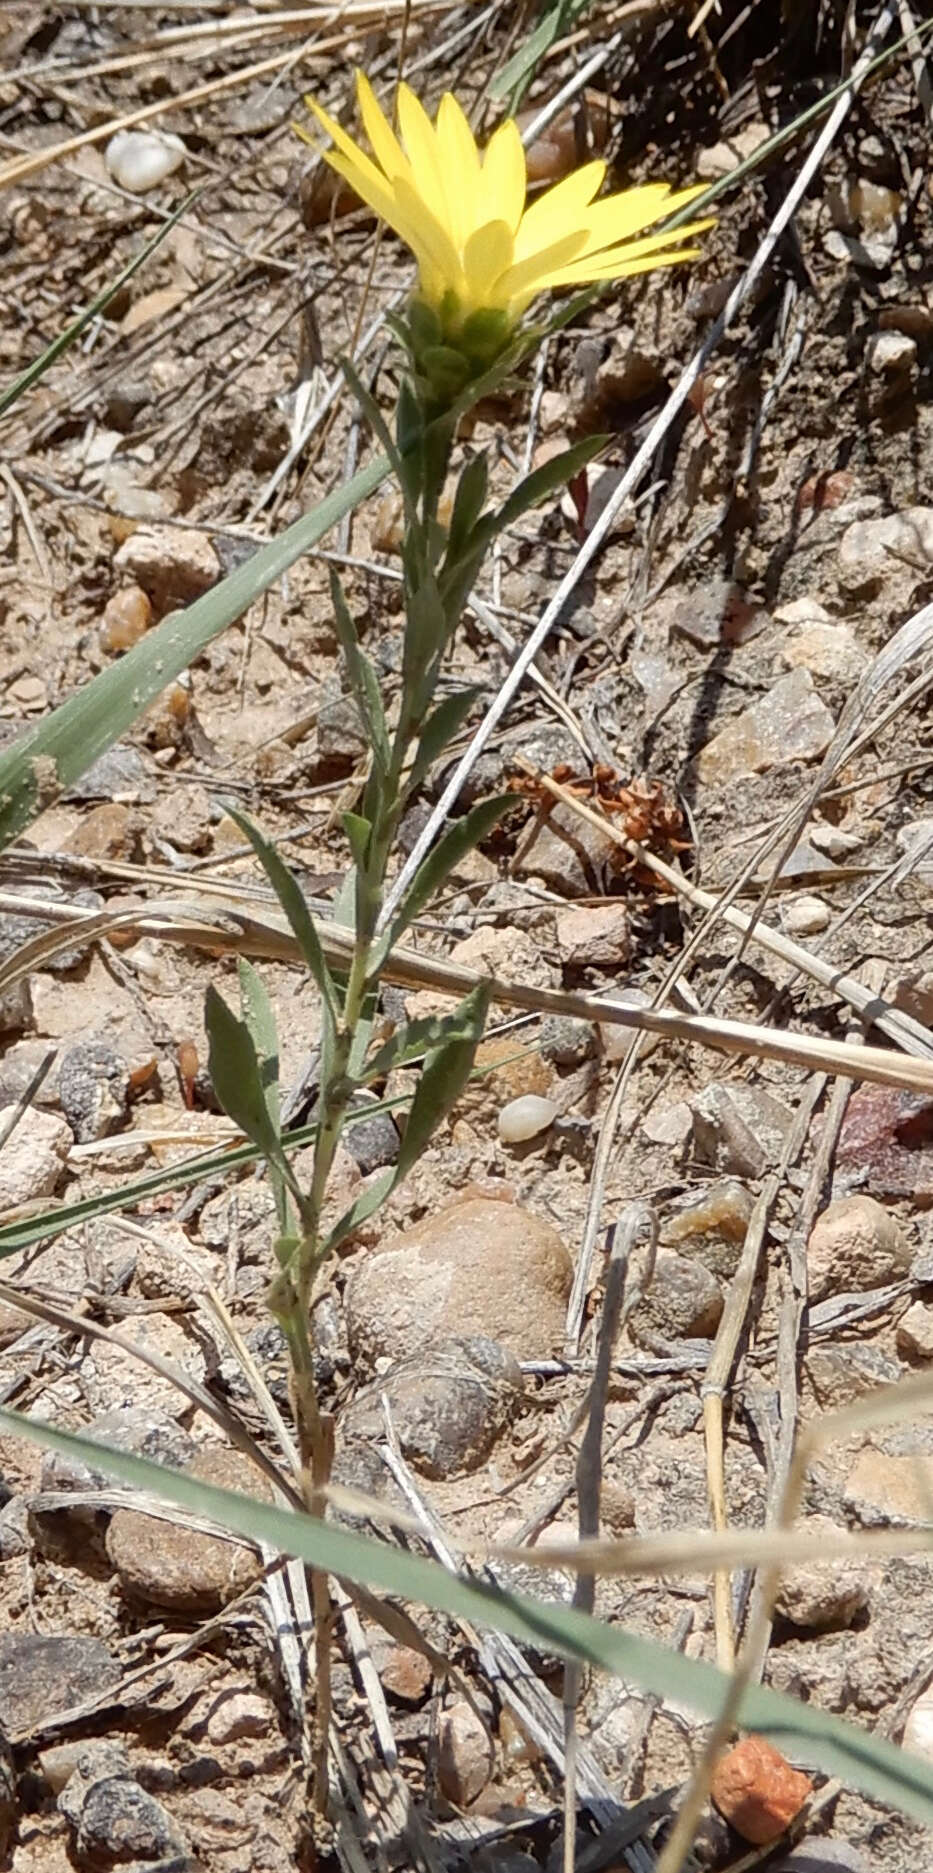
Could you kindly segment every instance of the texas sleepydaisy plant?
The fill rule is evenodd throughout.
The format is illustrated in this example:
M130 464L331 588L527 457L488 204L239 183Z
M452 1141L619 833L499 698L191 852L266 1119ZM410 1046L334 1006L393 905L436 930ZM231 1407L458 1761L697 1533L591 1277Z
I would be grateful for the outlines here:
M705 218L665 232L648 232L703 191L696 186L672 193L667 183L651 183L600 197L607 165L599 160L587 163L528 204L525 154L516 122L507 118L481 152L459 103L449 92L442 97L434 123L408 85L401 84L396 98L400 136L394 133L364 73L356 74L359 105L372 157L313 99L306 100L333 143L325 152L327 162L410 248L418 264L419 286L412 308L418 351L432 343L452 348L475 365L491 360L503 347L533 300L548 289L597 283L696 258L700 250L690 241L713 223Z

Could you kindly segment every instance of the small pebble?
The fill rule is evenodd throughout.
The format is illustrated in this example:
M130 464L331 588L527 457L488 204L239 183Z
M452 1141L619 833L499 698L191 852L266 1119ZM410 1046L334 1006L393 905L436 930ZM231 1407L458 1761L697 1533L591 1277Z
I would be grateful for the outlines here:
M104 611L101 628L101 646L106 651L121 652L131 648L146 633L152 618L152 607L149 599L140 586L131 583L117 591L109 600Z
M528 1094L511 1101L501 1109L498 1119L498 1136L503 1143L513 1145L528 1141L551 1127L557 1115L557 1108L553 1101L537 1095Z
M933 1763L933 1686L928 1686L912 1706L906 1722L903 1734L903 1747Z
M825 901L816 896L803 895L788 902L782 912L781 921L786 932L792 936L819 934L828 927L831 919L831 912Z
M105 162L109 173L117 185L133 193L144 193L156 187L183 164L186 154L185 146L177 136L146 131L117 131L108 143L105 152Z
M917 345L912 337L898 331L883 331L873 336L869 341L866 351L866 358L869 368L877 375L895 377L907 375L915 365L917 357Z
M813 1786L807 1775L793 1769L776 1748L760 1736L749 1735L721 1758L713 1777L711 1793L716 1806L742 1838L756 1845L763 1845L777 1839L799 1812L812 1792Z
M896 1344L899 1351L910 1359L922 1361L933 1361L933 1308L918 1301L909 1307L899 1322L896 1331Z
M494 1747L490 1736L480 1717L466 1699L461 1697L454 1700L441 1717L439 1728L438 1755L438 1782L442 1792L457 1808L465 1808L477 1798L490 1779L494 1764Z

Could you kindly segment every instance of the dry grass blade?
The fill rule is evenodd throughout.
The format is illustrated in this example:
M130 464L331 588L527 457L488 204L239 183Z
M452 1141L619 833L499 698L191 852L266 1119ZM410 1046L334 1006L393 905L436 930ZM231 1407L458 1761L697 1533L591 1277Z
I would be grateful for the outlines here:
M488 981L494 1002L531 1012L569 1015L587 1021L611 1024L741 1057L766 1059L922 1093L933 1093L933 1059L908 1059L891 1051L710 1016L682 1015L668 1010L634 1008L606 997L533 987L430 958L400 945L389 951L384 970L386 979L408 989L427 988L460 1000ZM65 926L24 946L0 970L0 993L34 969L36 944L44 960L79 940L88 925L92 940L116 930L229 954L301 964L301 953L288 927L271 912L261 918L254 908L228 905L222 917L193 905L156 904L140 915L139 909L110 913L74 913ZM344 926L314 920L327 960L346 965L353 939ZM29 915L47 916L48 900L24 900Z

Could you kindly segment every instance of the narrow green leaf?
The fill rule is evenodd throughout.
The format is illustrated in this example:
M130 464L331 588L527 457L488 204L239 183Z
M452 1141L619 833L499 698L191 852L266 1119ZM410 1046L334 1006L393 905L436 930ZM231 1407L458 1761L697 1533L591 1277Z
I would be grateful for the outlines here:
M459 478L448 531L447 560L454 562L470 547L472 535L485 506L488 484L488 465L485 451L481 451L467 462Z
M453 822L424 859L388 928L386 948L392 946L438 892L449 874L463 858L489 836L505 812L515 804L516 795L505 793L480 802L461 818Z
M718 1716L731 1680L713 1665L579 1611L457 1574L391 1543L236 1493L77 1435L0 1408L0 1429L43 1448L49 1448L214 1522L231 1533L289 1555L351 1583L416 1602L460 1620L508 1633L520 1643L529 1643L597 1667L644 1688L658 1698L686 1704L708 1720ZM737 1714L742 1725L767 1737L790 1758L812 1763L873 1799L898 1808L927 1826L933 1825L933 1766L870 1731L779 1692L752 1685L743 1695Z
M415 1019L401 1027L366 1060L359 1078L363 1085L385 1078L396 1068L437 1049L445 1040L445 1023L449 1023L450 1017L435 1015Z
M375 764L384 773L388 770L390 759L389 739L379 682L371 662L362 650L354 622L348 608L342 586L336 570L332 568L330 574L331 594L338 637L343 653L352 690L364 732L371 744Z
M276 1137L280 1139L279 1084L279 1043L273 1008L260 975L246 958L240 957L237 964L240 989L242 1018L255 1052L269 1123Z
M301 951L304 960L320 992L326 1013L335 1023L338 1017L338 1002L333 978L303 894L296 879L284 863L274 845L266 839L248 816L232 802L225 802L225 809L252 846L264 869Z
M371 821L354 812L345 812L340 818L350 847L355 867L359 876L365 872L372 829Z
M557 39L564 9L563 5L559 4L544 16L538 25L501 70L494 76L490 85L490 94L494 100L500 101L515 93L533 71L535 66ZM517 100L512 96L513 107Z
M388 471L388 462L378 458L182 612L171 613L124 656L102 672L0 754L0 849L10 843L58 794L71 786L128 728L175 677L345 515L380 485Z
M407 791L412 792L419 786L435 762L447 749L464 724L483 691L481 686L475 685L453 693L439 702L426 719L420 731L414 763L408 777Z
M531 472L512 492L496 514L496 530L500 531L513 524L527 512L564 486L604 448L608 440L606 436L597 435L583 439Z
M421 1074L409 1112L396 1167L396 1182L400 1182L422 1155L431 1137L458 1100L470 1076L477 1045L482 1037L491 997L489 984L479 983L460 1004L452 1016L448 1017L448 1037L429 1055Z
M282 1156L278 1130L270 1118L262 1069L252 1037L245 1021L235 1016L212 984L205 997L205 1023L209 1039L209 1069L214 1089L225 1112L273 1163Z

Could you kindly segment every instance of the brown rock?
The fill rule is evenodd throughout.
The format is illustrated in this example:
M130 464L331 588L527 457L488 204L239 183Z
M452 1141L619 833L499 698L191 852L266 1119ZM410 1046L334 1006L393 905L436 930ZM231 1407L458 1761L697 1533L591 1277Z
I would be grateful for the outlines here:
M482 1073L482 1077L471 1081L458 1107L465 1112L486 1107L490 1103L496 1111L503 1101L531 1094L546 1096L551 1090L553 1075L551 1067L536 1048L527 1048L526 1038L520 1034L506 1034L482 1041L477 1049L474 1063L477 1074Z
M813 1784L806 1775L793 1769L779 1751L762 1737L750 1734L728 1752L717 1765L711 1788L712 1797L719 1810L742 1837L756 1845L763 1845L778 1838L799 1812L812 1792Z
M159 616L198 597L218 580L220 565L209 537L196 529L159 524L145 524L138 527L115 555L114 564L120 571L131 575L151 601L154 610Z
M565 966L570 970L610 968L628 959L631 953L631 932L629 916L625 906L619 901L608 901L605 905L570 908L558 913L556 924L558 948Z
M854 1556L838 1556L824 1561L805 1562L788 1569L782 1578L776 1601L777 1612L796 1626L822 1631L848 1627L857 1614L869 1603L869 1574L866 1566ZM826 1516L812 1516L798 1523L796 1532L825 1537L827 1554L831 1553L833 1542L840 1532L839 1527Z
M846 1480L844 1506L866 1526L917 1524L933 1522L933 1458L928 1451L920 1449L904 1453L893 1453L868 1445L859 1453Z
M136 834L140 823L138 814L126 804L112 800L94 807L82 820L76 829L64 842L66 849L80 856L124 859L132 857Z
M112 1518L106 1536L107 1553L127 1597L181 1612L215 1613L245 1590L263 1573L260 1555L240 1542L201 1532L130 1509L121 1509ZM218 1487L269 1500L269 1488L252 1463L241 1453L213 1445L199 1453L186 1472Z
M387 1695L403 1704L416 1705L421 1704L431 1689L433 1674L429 1660L413 1648L396 1641L379 1628L368 1628L366 1633L368 1647L383 1688Z
M894 1282L906 1274L911 1262L911 1249L896 1220L873 1197L857 1194L831 1203L816 1220L807 1244L807 1260L810 1298L816 1301L829 1294L870 1289Z
M443 1713L439 1725L438 1780L442 1792L457 1808L465 1808L475 1801L490 1780L494 1764L494 1748L491 1737L479 1716L465 1698L456 1698Z
M797 761L814 760L825 752L835 727L833 716L818 696L809 671L798 667L782 678L759 700L732 720L703 748L696 760L696 771L703 782L716 784Z
M378 1357L404 1358L444 1337L491 1332L518 1358L544 1356L561 1342L573 1265L560 1237L551 1225L518 1205L475 1199L455 1204L406 1231L381 1253L367 1255L352 1272L345 1295L351 1350L369 1368Z
M139 585L130 584L119 589L109 600L104 611L101 627L101 644L106 651L121 652L132 647L145 633L152 620L152 608L148 597Z
M897 1350L909 1358L924 1362L933 1361L933 1307L916 1302L907 1309L899 1322L896 1331Z

